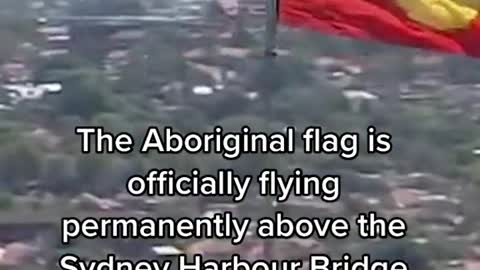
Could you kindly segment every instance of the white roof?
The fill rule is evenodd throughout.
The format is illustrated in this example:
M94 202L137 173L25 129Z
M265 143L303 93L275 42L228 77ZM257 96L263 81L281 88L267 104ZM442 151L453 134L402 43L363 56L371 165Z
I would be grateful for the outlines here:
M185 253L173 246L156 246L151 249L158 255L179 255Z
M346 90L348 91L343 91L344 96L349 99L360 99L373 100L377 100L378 98L378 96L377 96L365 91L353 90Z
M53 35L55 36L51 36L47 37L47 41L68 41L70 40L70 36L68 35Z
M11 110L14 109L10 106L4 104L0 104L0 110ZM1 252L2 252L0 248L0 255L1 257Z
M67 49L52 49L50 50L45 50L40 52L39 55L42 57L48 57L58 55L68 54L69 52L69 50Z
M259 94L256 92L248 92L246 95L247 98L251 100L254 100L258 98Z
M58 83L53 83L34 85L30 83L25 84L9 84L1 85L4 89L15 92L22 98L31 99L37 99L42 97L44 93L49 92L58 92L62 90L62 85Z
M66 26L59 26L57 27L43 27L38 29L38 32L45 34L66 34L69 32L69 28Z
M205 86L195 86L192 91L193 91L194 94L199 95L211 95L213 93L213 89L211 87Z
M60 92L62 89L62 84L58 83L44 83L46 84L41 84L37 85L37 87L44 90L44 91L51 92Z

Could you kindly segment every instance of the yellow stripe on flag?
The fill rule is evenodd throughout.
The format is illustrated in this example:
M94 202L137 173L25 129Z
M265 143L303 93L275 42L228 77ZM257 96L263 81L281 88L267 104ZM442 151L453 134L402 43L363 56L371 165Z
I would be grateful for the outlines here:
M408 16L413 20L438 30L444 31L447 30L453 30L464 29L468 27L474 19L478 16L480 4L480 0L396 0L398 6L405 10Z

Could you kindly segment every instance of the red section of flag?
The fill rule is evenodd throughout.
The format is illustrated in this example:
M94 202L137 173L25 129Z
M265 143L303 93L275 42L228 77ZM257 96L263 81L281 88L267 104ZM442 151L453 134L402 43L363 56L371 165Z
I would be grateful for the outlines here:
M446 52L466 54L471 56L480 57L480 19L476 18L467 29L450 32L437 31L413 21L408 18L403 10L398 7L390 0L279 0L280 10L280 22L288 26L309 28L313 30L329 34L345 36L361 39L377 40L389 43L421 48L441 50Z

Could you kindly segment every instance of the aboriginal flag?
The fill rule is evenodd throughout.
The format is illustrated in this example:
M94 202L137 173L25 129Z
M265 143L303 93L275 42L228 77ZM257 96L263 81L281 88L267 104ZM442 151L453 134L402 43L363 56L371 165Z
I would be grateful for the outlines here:
M289 26L307 28L324 33L362 39L376 40L394 44L442 51L446 52L463 54L480 58L480 0L278 0L280 22Z

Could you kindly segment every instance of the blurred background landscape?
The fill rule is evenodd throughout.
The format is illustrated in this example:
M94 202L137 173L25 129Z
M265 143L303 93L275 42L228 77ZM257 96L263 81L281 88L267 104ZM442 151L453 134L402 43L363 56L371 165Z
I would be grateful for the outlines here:
M112 251L122 258L142 259L162 256L165 249L159 246L173 246L187 253L201 252L212 258L227 257L234 253L269 259L307 258L310 253L326 253L336 256L347 252L357 256L366 252L377 258L407 260L412 270L435 269L480 270L480 174L480 60L387 45L326 36L302 30L281 28L278 35L279 55L274 62L263 57L265 10L265 0L111 0L1 0L0 8L0 269L54 269L60 253L74 252L84 258L99 259ZM201 216L228 209L240 216L256 217L273 213L270 204L253 193L241 205L230 205L221 200L199 202L199 198L130 198L124 190L126 180L134 174L142 174L153 168L175 168L178 174L198 167L204 174L231 167L239 174L256 174L266 167L289 173L298 166L306 173L342 175L342 199L335 204L325 204L315 198L293 198L281 208L291 217L312 216L320 217L341 216L354 218L361 212L375 211L385 217L400 216L408 221L408 239L369 241L352 237L346 240L324 239L271 241L266 243L252 237L244 245L232 246L222 240L187 241L159 240L79 240L67 247L59 245L60 219L64 216ZM369 155L364 151L355 161L345 161L335 156L302 154L300 146L295 155L246 155L237 161L227 161L216 155L80 154L80 137L74 135L74 128L80 125L104 126L110 132L129 132L140 142L148 126L170 127L183 132L203 132L218 124L229 130L237 130L244 125L263 132L279 131L290 125L302 129L313 124L335 132L357 131L363 134L370 124L393 135L393 151L388 155Z

